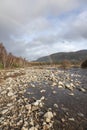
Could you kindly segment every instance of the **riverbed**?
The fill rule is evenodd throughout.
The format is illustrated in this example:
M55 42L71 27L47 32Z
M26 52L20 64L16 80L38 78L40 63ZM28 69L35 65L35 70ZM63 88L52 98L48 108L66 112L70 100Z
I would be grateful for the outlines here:
M7 71L4 75L9 75L7 78L3 79L3 81L0 86L0 93L1 91L0 98L0 126L1 124L0 130L10 130L8 129L17 130L48 130L87 130L87 70L85 69L75 68L63 70L64 69L52 68L47 68L43 67L45 68L28 68L16 70ZM49 121L45 119L46 114L49 110L52 116L53 117L49 119ZM31 117L33 121L33 123L30 123ZM30 114L28 117L27 115L30 110ZM11 120L13 120L13 123L11 123ZM39 116L36 117L37 113ZM20 119L18 117L19 115ZM33 113L33 118L32 116Z

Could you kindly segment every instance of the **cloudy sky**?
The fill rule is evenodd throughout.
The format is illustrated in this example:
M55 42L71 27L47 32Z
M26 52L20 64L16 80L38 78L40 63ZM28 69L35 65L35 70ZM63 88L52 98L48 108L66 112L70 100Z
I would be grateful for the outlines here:
M0 0L0 42L3 42L4 45L8 51L8 52L12 52L15 55L24 57L29 60L34 60L42 56L43 56L57 52L66 51L74 51L83 49L87 49L87 0Z

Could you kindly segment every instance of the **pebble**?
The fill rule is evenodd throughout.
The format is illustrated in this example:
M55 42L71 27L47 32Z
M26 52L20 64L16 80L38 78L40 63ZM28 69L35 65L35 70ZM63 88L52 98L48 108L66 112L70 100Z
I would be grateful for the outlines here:
M26 127L22 127L22 129L20 130L29 130L27 126L27 129Z
M66 83L65 85L65 89L66 88L70 90L73 91L73 88L70 84Z
M58 84L58 86L64 86L63 82L59 81Z
M15 94L11 92L10 91L7 95L9 96L13 96Z
M28 123L32 126L34 126L34 121L31 117L30 123Z
M60 120L63 122L65 122L65 119L63 118Z
M81 113L76 114L81 117L84 117L84 115L85 114Z
M53 93L54 94L58 93L54 90Z
M85 92L87 91L83 88L79 88L80 91Z
M49 123L53 117L53 113L51 111L47 111L49 112L45 113L44 118L47 120L45 121Z
M8 103L7 106L7 107L11 107L13 104L12 103Z
M40 100L42 101L46 99L45 98L43 95Z
M75 119L73 118L68 118L69 121L75 121Z
M4 91L1 92L1 95L6 94L8 92L4 90Z
M70 83L70 86L74 88L75 88L74 84L72 83Z
M58 85L58 88L63 88L63 86L62 85Z
M39 130L35 127L32 127L28 130Z
M42 89L44 90L39 91L42 93L46 92L46 90Z
M29 104L24 107L28 110L31 110L32 109L32 105L30 104Z
M52 86L56 86L58 84L55 82L53 82Z
M74 93L69 93L70 96L74 96Z
M8 109L6 109L0 112L3 114L4 114L8 112Z
M58 105L56 104L53 105L55 106L53 107L58 108Z

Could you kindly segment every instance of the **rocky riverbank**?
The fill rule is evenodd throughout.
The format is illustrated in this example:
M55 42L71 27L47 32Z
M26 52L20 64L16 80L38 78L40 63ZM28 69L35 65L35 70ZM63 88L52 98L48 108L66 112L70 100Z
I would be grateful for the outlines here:
M55 68L45 68L41 69L37 68L24 68L26 69L9 70L1 71L0 74L0 130L86 130L87 128L87 105L86 101L87 97L87 82L86 77L87 75L85 71L84 72L80 70L59 70ZM82 104L79 102L82 101ZM70 102L72 101L73 103Z

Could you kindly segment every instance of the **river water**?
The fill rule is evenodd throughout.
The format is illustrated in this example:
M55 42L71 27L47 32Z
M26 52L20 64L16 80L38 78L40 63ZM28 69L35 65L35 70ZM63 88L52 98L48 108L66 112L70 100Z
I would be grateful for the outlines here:
M51 108L54 113L55 111L56 115L54 118L54 130L87 130L87 74L87 70L85 69L71 69L66 71L73 77L71 77L74 81L77 78L81 83L80 84L86 91L86 92L83 92L78 89L79 86L73 90L73 92L67 89L63 88L58 88L58 86L56 85L52 87L50 82L48 82L44 81L40 83L41 82L33 82L31 83L35 85L35 87L32 87L30 82L29 84L29 88L27 88L25 95L27 98L34 99L40 99L43 95L45 98L43 111L48 110L46 109ZM54 72L58 70L57 69L53 69ZM76 77L76 75L80 75L78 76ZM62 73L61 76L63 76ZM75 76L72 75L75 74ZM43 91L43 92L40 91L44 90Z

